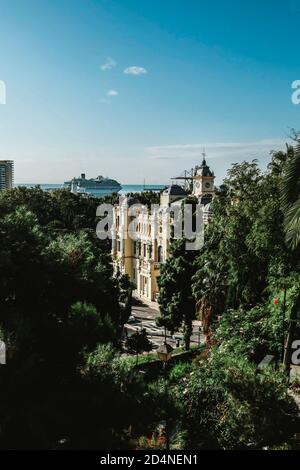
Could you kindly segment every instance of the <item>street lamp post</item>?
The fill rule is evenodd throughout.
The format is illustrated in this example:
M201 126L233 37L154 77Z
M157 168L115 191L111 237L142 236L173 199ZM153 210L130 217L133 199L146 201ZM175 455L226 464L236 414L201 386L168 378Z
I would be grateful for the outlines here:
M165 396L167 400L168 395L167 386L167 363L171 358L173 349L172 346L166 343L166 339L165 337L165 341L157 350L158 357L163 364L164 374L165 392ZM168 430L168 419L167 412L165 409L165 421L166 443L166 450L170 449L169 435Z

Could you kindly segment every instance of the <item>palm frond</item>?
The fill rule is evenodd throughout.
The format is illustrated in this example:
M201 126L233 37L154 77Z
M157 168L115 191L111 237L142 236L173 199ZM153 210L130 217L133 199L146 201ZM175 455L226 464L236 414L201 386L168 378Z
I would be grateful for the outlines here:
M299 245L300 241L300 198L289 207L286 211L284 220L285 230L285 236L287 245L294 249Z
M289 159L287 163L284 176L282 181L281 190L281 202L284 210L287 210L300 196L300 144L299 140L294 148L294 152L293 157Z

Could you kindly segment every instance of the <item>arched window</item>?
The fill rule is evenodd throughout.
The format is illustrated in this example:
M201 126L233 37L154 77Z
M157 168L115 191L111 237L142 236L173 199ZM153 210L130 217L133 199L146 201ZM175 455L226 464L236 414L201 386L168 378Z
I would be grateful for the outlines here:
M163 262L163 251L162 246L159 246L158 249L158 262Z

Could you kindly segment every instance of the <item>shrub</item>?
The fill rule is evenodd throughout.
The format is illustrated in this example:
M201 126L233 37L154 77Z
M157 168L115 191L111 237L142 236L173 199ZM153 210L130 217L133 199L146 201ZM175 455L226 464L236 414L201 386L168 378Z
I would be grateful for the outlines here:
M243 357L238 358L231 354L222 353L218 352L212 352L210 359L204 363L190 376L190 380L181 392L185 399L185 422L187 426L190 446L201 448L242 449L248 448L259 449L266 445L274 445L282 442L294 432L294 424L296 420L296 409L293 401L287 392L287 380L283 373L267 370L262 373L258 373L255 366Z
M171 370L169 374L169 378L170 382L175 383L177 383L191 371L192 367L190 363L182 362L180 362L174 366Z

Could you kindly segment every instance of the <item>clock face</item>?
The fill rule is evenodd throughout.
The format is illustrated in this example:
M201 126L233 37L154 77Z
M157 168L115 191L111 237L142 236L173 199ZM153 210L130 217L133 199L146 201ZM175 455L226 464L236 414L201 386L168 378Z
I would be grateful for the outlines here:
M200 188L200 182L197 182L196 184L196 188Z
M210 187L210 183L208 182L205 183L205 188L209 189Z

